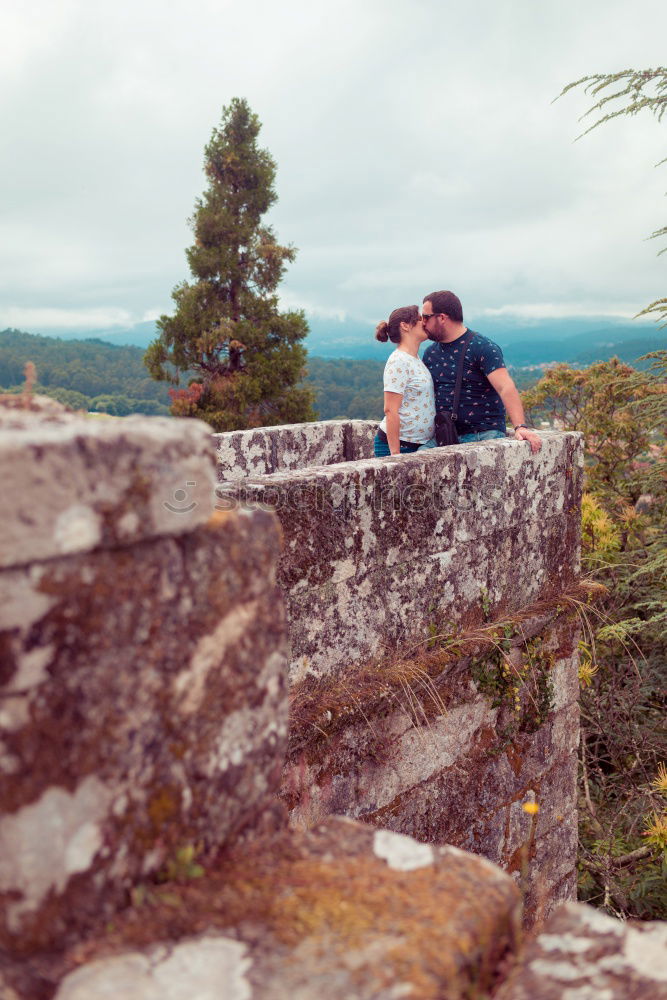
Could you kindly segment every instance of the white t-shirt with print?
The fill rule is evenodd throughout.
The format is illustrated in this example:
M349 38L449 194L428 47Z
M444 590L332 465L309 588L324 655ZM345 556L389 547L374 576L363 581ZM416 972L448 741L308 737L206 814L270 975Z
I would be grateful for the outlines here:
M399 410L400 429L399 434L400 440L423 444L434 436L435 405L433 381L429 371L421 360L397 348L392 352L385 365L383 377L384 391L402 394L402 399ZM379 425L386 434L386 416Z

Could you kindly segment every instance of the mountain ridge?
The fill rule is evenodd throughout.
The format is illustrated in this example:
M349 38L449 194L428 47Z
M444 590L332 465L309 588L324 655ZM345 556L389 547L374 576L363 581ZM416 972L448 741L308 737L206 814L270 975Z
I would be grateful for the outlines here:
M663 348L667 342L664 334L650 321L633 322L621 317L583 317L556 319L510 321L505 317L473 316L467 322L471 328L495 341L503 350L507 364L516 367L551 362L590 363L597 360L605 360L616 354L624 360L633 360L650 351ZM373 324L357 320L331 320L309 317L310 331L304 343L310 356L326 359L385 360L392 347L375 341ZM46 337L66 342L95 341L118 347L133 347L145 349L157 334L155 322L145 321L124 329L112 328L87 332L70 328L30 332L31 336Z

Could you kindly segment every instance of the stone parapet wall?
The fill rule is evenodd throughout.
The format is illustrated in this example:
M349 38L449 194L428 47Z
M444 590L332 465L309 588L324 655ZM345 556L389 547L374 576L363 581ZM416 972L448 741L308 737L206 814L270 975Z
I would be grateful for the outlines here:
M509 439L437 449L384 459L334 460L336 452L350 455L371 447L374 424L354 428L361 445L345 450L345 425L329 423L288 430L283 453L256 431L218 437L218 454L242 452L245 477L224 481L227 471L219 465L218 506L222 510L260 504L277 512L285 539L277 576L285 598L291 647L292 724L282 792L295 825L308 827L337 812L433 843L449 843L482 854L524 880L532 917L543 915L559 898L572 899L576 884L576 776L578 735L577 622L572 613L579 572L579 540L583 457L581 436L575 433L544 433L541 453L532 456L527 444ZM460 641L484 624L508 644L506 670L516 672L516 695L499 699L482 680L503 668L502 658L485 666L483 655L448 658L420 667L423 650ZM252 456L272 452L272 463L258 464ZM401 657L418 663L415 669L396 668ZM298 440L305 451L304 467L298 468ZM531 816L523 806L536 802L540 812ZM419 670L429 670L428 683L421 682Z
M581 448L577 435L548 435L539 460L511 441L378 461L368 459L374 426L360 421L288 429L283 450L274 428L263 479L219 483L218 511L213 514L214 458L207 427L188 421L84 420L17 400L0 413L0 469L9 485L0 540L0 994L4 1000L91 1000L106 997L236 1000L339 1000L495 996L497 1000L602 993L610 1000L663 997L665 933L660 925L623 925L584 907L559 907L539 935L520 948L520 883L529 911L539 916L573 894L576 841L575 770L578 733L576 623ZM294 648L290 745L287 752L288 630ZM284 764L283 799L291 809L293 830L277 797ZM248 472L257 459L236 436ZM309 468L284 470L297 462L304 447ZM335 645L334 623L351 643ZM350 588L343 608L338 587Z
M509 440L455 446L386 459L368 459L315 466L221 482L216 489L219 509L264 504L278 513L285 541L277 577L286 599L291 645L290 672L292 681L344 672L348 666L378 654L385 646L424 636L432 621L461 622L485 600L492 612L521 608L539 598L566 588L578 575L580 504L583 458L580 434L546 433L540 455L532 456L526 443ZM318 425L326 437L335 422L306 426L314 442ZM219 435L219 455L225 439L234 435ZM250 433L259 449L260 431Z
M21 952L66 941L78 928L112 913L138 879L151 876L185 844L221 845L272 814L286 740L286 647L283 608L274 580L280 541L274 516L261 511L211 514L215 464L207 426L193 422L156 419L95 421L61 414L45 421L39 413L0 410L0 466L11 489L3 508L0 603L0 946ZM191 484L191 504L183 504L178 489Z
M353 671L345 679L348 696L334 699L325 679L305 703L309 709L319 701L320 713L310 724L304 720L299 688L294 690L291 735L282 793L296 827L310 827L331 813L342 814L434 844L447 843L484 856L512 874L526 892L526 907L531 920L543 917L561 899L576 899L577 804L576 776L579 729L576 624L569 613L548 613L522 621L509 643L508 661L517 672L519 696L493 699L478 689L480 672L501 669L498 659L489 667L482 658L454 658L425 682L428 664L398 685L393 677L394 665L379 663L375 676L378 689L393 687L383 699L360 692ZM532 815L523 807L536 803L538 811ZM532 670L544 671L541 678L529 677ZM540 716L533 710L541 692Z
M359 460L373 456L373 441L378 421L350 420L332 420L229 432L214 435L217 453L217 476L221 482L255 476Z

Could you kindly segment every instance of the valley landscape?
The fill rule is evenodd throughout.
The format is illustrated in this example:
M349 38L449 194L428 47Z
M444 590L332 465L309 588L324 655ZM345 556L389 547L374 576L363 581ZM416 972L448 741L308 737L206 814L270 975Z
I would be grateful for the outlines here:
M151 378L143 362L144 351L157 334L154 322L147 322L128 327L86 332L70 329L36 333L7 329L0 332L0 392L20 391L26 361L36 364L39 391L75 409L93 410L121 416L133 413L169 415L170 400L168 386ZM615 357L635 367L645 366L640 357L663 347L666 339L654 323L597 317L584 317L515 324L493 317L472 318L469 326L494 339L503 349L505 360L519 389L528 389L553 363L567 363L580 368ZM382 369L391 349L374 341L372 324L352 321L309 319L310 330L305 342L308 352L306 384L316 391L315 409L320 419L375 419L382 415Z

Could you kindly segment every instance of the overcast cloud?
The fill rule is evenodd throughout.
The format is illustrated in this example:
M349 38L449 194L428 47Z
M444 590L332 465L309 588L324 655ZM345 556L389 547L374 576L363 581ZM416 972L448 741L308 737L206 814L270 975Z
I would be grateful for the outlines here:
M183 249L192 241L186 221L203 186L202 153L224 105L234 96L246 97L263 122L261 139L277 160L279 202L270 215L280 239L300 248L282 289L284 301L320 316L378 321L393 307L415 301L437 286L456 289L471 312L539 318L573 314L632 315L649 301L667 293L667 259L646 236L664 223L667 166L653 168L666 154L667 119L661 126L652 118L618 121L574 143L587 99L579 92L551 104L563 85L588 73L664 65L667 7L663 0L471 0L467 3L436 0L284 0L215 0L115 0L15 0L0 11L0 124L5 145L0 170L2 240L0 246L0 324L36 331L65 326L94 329L126 325L169 311L171 288L188 275Z

